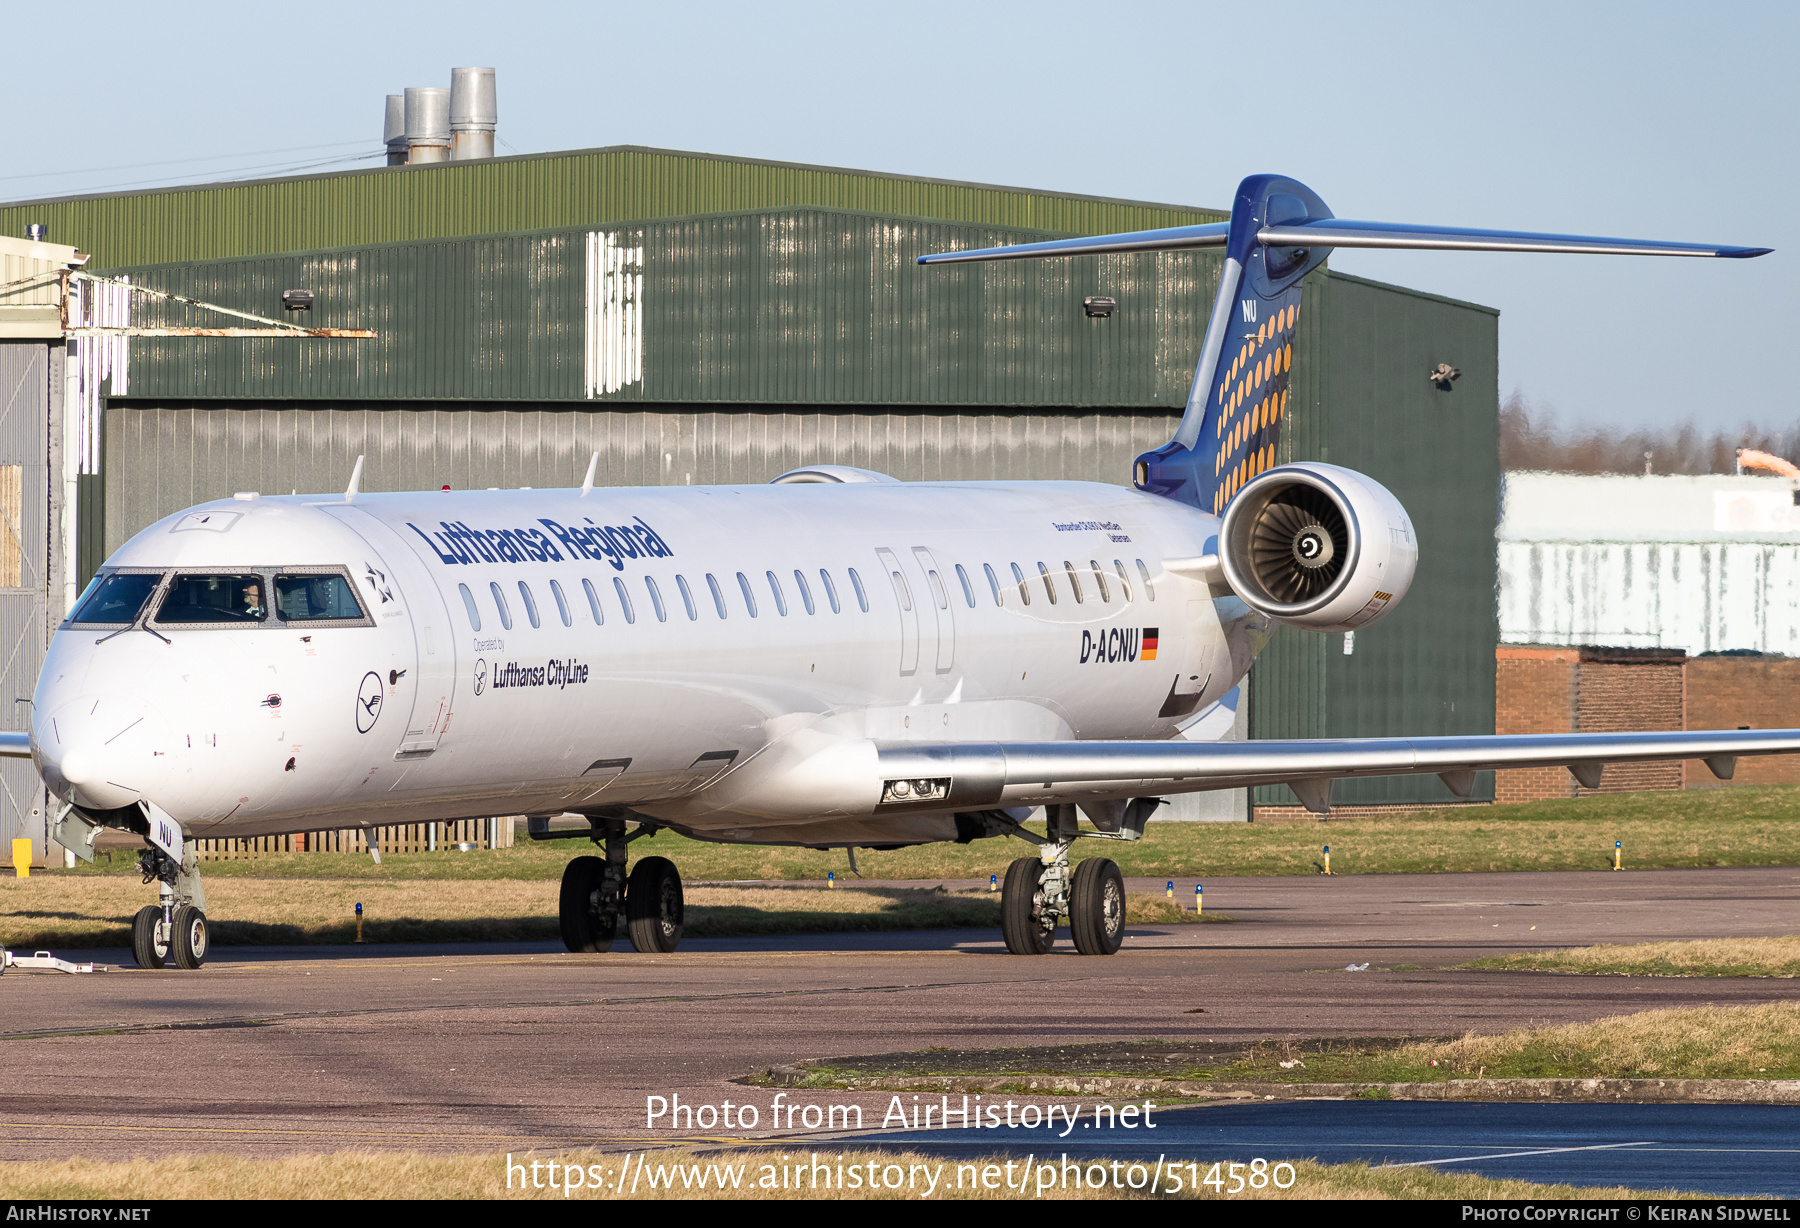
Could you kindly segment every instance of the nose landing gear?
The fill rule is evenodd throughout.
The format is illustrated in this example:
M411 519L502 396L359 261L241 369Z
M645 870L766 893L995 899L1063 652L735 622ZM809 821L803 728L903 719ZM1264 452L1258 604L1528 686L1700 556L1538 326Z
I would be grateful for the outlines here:
M564 944L571 952L604 952L610 949L622 915L634 950L669 954L678 948L684 928L684 900L679 873L673 863L662 857L645 857L626 875L628 843L655 830L643 825L627 836L623 819L595 819L589 837L604 848L605 858L586 856L574 858L564 871L559 902L559 923Z
M158 882L161 903L144 907L134 916L132 937L133 955L140 968L162 969L171 957L178 969L195 970L203 966L210 947L204 895L193 847L188 845L179 864L154 845L140 853L139 866L145 884Z

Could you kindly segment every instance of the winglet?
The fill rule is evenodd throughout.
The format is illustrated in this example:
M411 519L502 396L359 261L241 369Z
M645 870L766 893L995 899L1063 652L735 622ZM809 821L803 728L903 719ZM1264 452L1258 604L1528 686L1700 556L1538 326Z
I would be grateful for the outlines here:
M592 453L581 490L581 497L585 498L592 490L597 469L598 462L600 455L599 450Z
M360 486L364 465L364 455L358 455L353 472L345 492L345 503L352 503L360 492Z

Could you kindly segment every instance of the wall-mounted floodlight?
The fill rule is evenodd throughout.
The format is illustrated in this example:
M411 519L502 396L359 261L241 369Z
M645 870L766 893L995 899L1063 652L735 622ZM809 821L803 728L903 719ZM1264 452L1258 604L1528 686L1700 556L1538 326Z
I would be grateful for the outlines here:
M1116 309L1117 304L1115 298L1102 296L1089 296L1084 298L1083 303L1085 315L1089 318L1109 318Z
M1452 391L1452 382L1460 378L1461 370L1441 361L1433 370L1428 373L1428 379L1439 391Z
M285 309L292 311L311 310L314 299L314 292L307 290L290 289L283 292L282 297L282 304Z

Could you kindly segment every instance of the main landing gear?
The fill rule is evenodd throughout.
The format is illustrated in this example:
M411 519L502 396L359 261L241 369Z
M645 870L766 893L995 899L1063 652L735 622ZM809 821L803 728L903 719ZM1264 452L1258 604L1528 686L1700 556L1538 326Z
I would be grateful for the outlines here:
M132 931L133 954L140 968L161 969L172 959L176 967L190 971L203 966L210 946L204 894L192 844L186 847L180 864L154 845L140 853L139 866L145 884L158 882L160 903L142 908L134 917Z
M606 857L585 856L574 858L564 870L559 903L560 930L565 944L571 952L605 952L611 948L622 915L634 950L667 954L677 949L683 933L684 905L680 875L671 861L661 857L643 857L627 876L625 870L629 842L655 830L643 825L627 836L623 819L595 819L590 837L603 848Z
M1069 853L1075 837L1093 834L1078 831L1077 807L1070 805L1046 806L1047 832L1037 856L1020 858L1009 865L1002 891L1002 931L1009 954L1038 955L1051 951L1060 917L1066 916L1077 953L1084 955L1111 955L1121 947L1126 920L1126 901L1123 877L1115 862L1105 858L1088 858L1078 863L1071 874ZM1146 818L1159 802L1155 799L1141 799L1101 816L1103 838L1136 839L1141 835Z

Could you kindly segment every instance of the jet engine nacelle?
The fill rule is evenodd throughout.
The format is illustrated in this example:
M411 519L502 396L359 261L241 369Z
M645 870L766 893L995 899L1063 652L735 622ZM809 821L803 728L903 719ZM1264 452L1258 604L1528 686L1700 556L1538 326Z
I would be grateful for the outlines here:
M1248 606L1277 621L1319 632L1351 631L1374 621L1394 606L1409 588L1416 568L1417 543L1409 517L1395 496L1369 477L1340 467L1313 462L1274 467L1246 483L1232 500L1223 517L1219 538L1219 558L1228 585Z

